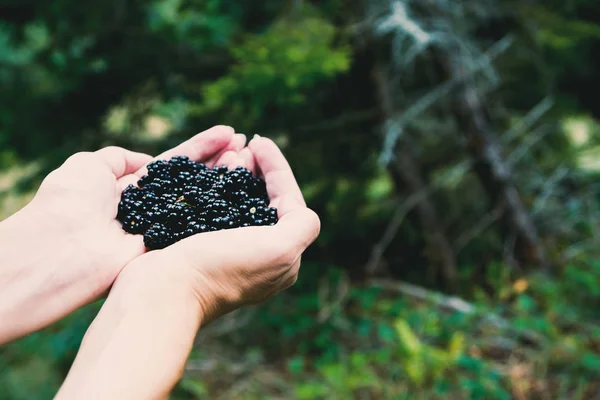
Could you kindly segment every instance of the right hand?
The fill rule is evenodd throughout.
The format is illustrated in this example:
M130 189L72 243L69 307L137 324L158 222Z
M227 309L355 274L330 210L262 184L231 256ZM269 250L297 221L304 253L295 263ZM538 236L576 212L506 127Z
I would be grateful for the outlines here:
M228 164L230 168L240 165L252 170L265 180L272 207L277 207L279 220L274 226L246 227L199 234L176 243L165 249L149 252L131 262L122 272L113 289L125 293L149 292L155 294L169 285L169 293L178 296L186 295L193 296L198 305L202 324L244 305L259 303L294 284L297 279L302 252L319 236L320 222L318 216L307 207L289 164L277 146L269 138L255 137L236 159L229 160ZM142 287L148 283L148 291ZM135 301L144 301L138 297Z

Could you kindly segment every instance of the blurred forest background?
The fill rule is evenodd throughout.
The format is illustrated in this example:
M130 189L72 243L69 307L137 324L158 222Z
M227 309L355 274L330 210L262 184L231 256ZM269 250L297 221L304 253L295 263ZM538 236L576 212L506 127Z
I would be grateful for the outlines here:
M0 13L0 219L24 206L45 174L74 152L118 145L154 154L214 124L227 124L246 134L273 137L289 158L308 202L322 216L322 234L306 255L298 284L262 306L239 310L202 330L174 399L388 399L421 398L488 399L600 399L600 124L600 4L595 0L263 0L105 0L97 3L74 0L1 0ZM58 324L0 349L0 399L50 399L68 370L85 330L102 302L86 307Z

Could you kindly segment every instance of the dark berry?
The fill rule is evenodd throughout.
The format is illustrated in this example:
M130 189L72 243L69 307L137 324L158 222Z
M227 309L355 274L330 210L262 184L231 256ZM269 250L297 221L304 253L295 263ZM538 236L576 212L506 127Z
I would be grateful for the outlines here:
M138 180L137 185L140 187L142 187L151 182L154 179L147 175L144 175L143 177Z
M251 172L241 167L231 170L221 166L211 169L184 156L177 156L168 161L159 160L148 164L148 174L138 180L138 187L130 185L123 191L118 208L117 218L122 224L125 231L136 234L144 234L144 242L147 248L151 250L164 248L178 241L197 234L232 228L275 224L277 220L277 210L268 206L269 200L264 181L253 176Z
M166 247L173 243L175 239L173 233L168 230L165 226L159 223L156 223L148 229L144 235L144 243L147 248L152 250L157 249L161 249Z

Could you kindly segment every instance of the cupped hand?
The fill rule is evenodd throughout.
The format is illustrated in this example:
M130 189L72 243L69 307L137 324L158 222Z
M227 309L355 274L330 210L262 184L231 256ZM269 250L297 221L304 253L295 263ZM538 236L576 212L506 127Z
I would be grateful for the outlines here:
M230 154L226 163L229 167L244 166L264 179L271 202L270 206L278 209L279 222L273 226L247 227L199 234L176 243L165 249L150 252L135 260L127 266L115 284L115 289L122 292L127 290L128 285L139 286L150 274L157 273L163 282L175 283L178 292L188 292L198 300L203 324L242 305L259 303L293 284L297 279L302 253L318 236L320 229L319 217L307 207L289 164L279 149L269 138L255 137L248 146L237 154Z
M148 252L136 258L122 270L100 312L88 330L69 374L56 399L97 399L168 398L170 390L180 379L199 327L223 314L243 305L259 303L293 284L297 278L302 253L316 238L320 229L319 217L307 207L289 165L275 144L270 139L256 138L242 151L228 151L221 156L218 163L230 167L245 166L265 179L272 206L278 208L279 222L272 226L246 227L198 234L178 242L164 249Z
M117 147L107 147L95 152L84 152L73 155L59 168L48 175L41 185L30 206L42 210L45 215L44 222L50 225L49 231L57 235L71 238L74 246L80 248L88 262L87 265L75 265L67 267L97 271L98 293L104 292L112 283L122 268L133 259L145 252L142 236L127 234L115 218L122 190L130 184L135 184L146 172L146 164L152 161L152 157ZM235 135L233 128L218 126L197 135L176 147L154 158L167 159L176 155L184 155L193 160L203 162L210 166L238 151L245 145L245 136Z
M129 184L135 184L146 171L145 165L152 160L150 156L116 147L108 147L95 152L78 153L71 157L59 168L46 177L31 203L18 213L1 224L0 235L6 248L0 255L3 269L0 273L0 283L7 281L0 298L0 317L5 316L15 322L9 329L0 330L0 343L42 328L106 293L123 267L133 259L145 253L142 236L127 234L115 218L122 190ZM194 137L155 158L166 159L176 155L183 155L210 165L227 163L245 146L246 138L229 127L217 126Z

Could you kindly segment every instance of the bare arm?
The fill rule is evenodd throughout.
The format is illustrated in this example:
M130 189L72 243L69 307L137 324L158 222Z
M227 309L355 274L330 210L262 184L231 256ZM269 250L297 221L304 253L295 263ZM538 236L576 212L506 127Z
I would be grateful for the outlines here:
M296 282L300 264L301 254L316 238L321 227L317 215L307 208L289 165L275 144L268 139L258 138L249 143L249 150L241 151L237 163L253 166L255 162L265 179L272 206L278 207L279 221L275 226L248 227L200 234L181 241L165 249L151 252L135 260L122 271L102 310L86 334L76 360L58 396L59 399L135 399L165 398L180 378L198 328L209 321L243 305L259 303Z
M121 274L101 310L86 334L80 350L68 376L56 398L61 399L158 399L167 398L170 391L180 378L196 334L203 320L203 315L200 305L190 292L182 291L182 282L178 282L172 275L161 273L162 265L145 265L142 258L131 265Z

